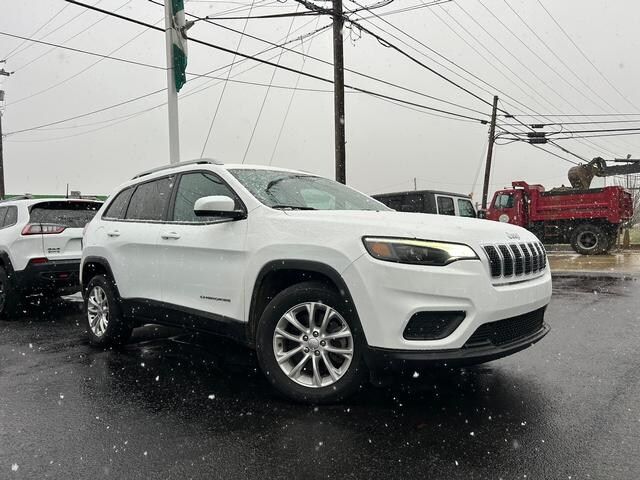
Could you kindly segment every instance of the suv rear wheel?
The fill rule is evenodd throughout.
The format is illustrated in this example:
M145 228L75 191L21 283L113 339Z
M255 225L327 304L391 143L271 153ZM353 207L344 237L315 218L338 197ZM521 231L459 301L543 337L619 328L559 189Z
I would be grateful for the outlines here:
M289 287L276 295L266 308L259 322L256 339L257 354L260 365L268 380L284 395L294 400L315 403L328 403L341 400L356 391L366 379L364 362L362 356L363 345L354 329L355 323L341 296L321 283L307 282Z
M87 323L87 330L91 344L99 346L122 345L130 338L133 329L127 320L123 318L112 281L103 275L98 275L91 278L86 291L85 300L85 316Z
M0 318L8 318L17 313L20 300L18 293L10 280L9 281L8 275L4 267L0 267Z

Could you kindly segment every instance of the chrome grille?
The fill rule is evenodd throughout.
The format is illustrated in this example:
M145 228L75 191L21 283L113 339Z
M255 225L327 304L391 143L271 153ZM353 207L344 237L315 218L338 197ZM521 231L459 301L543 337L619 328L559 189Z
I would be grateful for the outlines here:
M544 246L539 242L529 242L527 243L514 243L491 245L486 245L482 247L488 259L492 278L496 281L503 281L507 283L524 280L544 270L547 264Z

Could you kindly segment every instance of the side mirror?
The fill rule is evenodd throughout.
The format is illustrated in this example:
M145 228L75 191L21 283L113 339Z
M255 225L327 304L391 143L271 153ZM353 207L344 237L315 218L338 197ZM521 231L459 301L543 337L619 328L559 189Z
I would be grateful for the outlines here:
M235 210L235 203L233 199L227 196L208 196L197 199L194 205L194 212L196 216L216 216L237 219L246 218L246 213L241 210Z

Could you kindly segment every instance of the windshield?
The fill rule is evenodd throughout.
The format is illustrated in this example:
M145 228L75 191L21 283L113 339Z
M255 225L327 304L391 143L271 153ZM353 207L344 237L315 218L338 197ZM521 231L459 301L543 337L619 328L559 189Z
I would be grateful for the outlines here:
M262 203L272 208L314 210L380 210L389 211L390 209L376 200L337 182L321 177L284 171L244 169L233 169L229 172L254 196Z

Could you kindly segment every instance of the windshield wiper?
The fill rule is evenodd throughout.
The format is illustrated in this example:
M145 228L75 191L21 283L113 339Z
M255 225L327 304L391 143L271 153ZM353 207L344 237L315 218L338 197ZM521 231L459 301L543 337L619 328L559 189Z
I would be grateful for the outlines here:
M315 208L306 206L292 205L282 205L278 204L280 205L272 205L269 207L276 209L282 209L301 210L316 210Z

